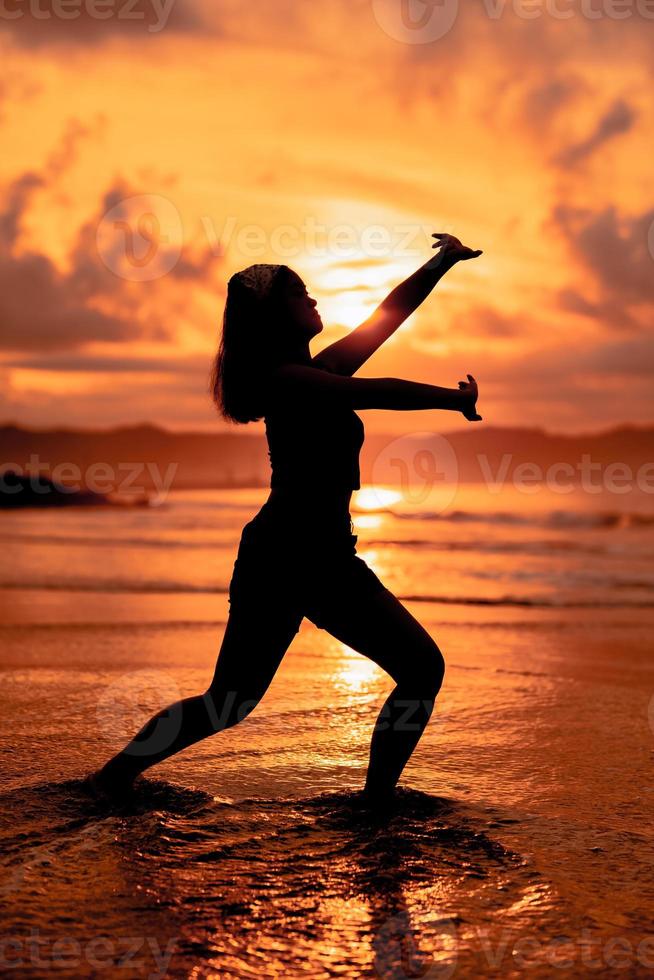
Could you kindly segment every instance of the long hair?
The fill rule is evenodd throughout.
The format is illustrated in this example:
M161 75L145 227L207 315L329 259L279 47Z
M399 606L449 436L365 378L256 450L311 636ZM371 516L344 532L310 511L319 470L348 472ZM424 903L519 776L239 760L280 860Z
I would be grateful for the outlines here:
M212 398L220 414L229 421L242 424L260 420L264 413L262 399L267 372L283 360L283 337L281 333L278 312L280 294L287 283L288 268L284 266L277 274L269 295L263 301L235 275L229 280L220 342L211 373L210 390Z

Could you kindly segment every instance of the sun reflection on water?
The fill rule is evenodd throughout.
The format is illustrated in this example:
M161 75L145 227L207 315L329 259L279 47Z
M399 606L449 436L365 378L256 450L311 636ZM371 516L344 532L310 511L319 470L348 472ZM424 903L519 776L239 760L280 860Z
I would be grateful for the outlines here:
M353 518L353 524L356 529L377 529L382 525L383 521L382 517L380 515L372 514L366 514L364 515L358 515Z
M383 673L379 667L371 661L357 655L348 647L343 645L345 655L343 660L336 668L333 676L333 680L336 687L347 692L358 693L368 690L382 677Z
M399 491L386 487L365 487L355 492L354 498L354 506L357 510L368 511L374 511L392 506L402 500L402 495Z

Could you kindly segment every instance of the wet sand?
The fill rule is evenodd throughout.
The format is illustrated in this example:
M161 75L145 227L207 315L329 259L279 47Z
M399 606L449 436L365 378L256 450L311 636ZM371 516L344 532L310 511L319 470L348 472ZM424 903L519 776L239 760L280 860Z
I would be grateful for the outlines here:
M305 621L263 703L245 722L157 768L124 807L112 808L90 797L80 781L162 704L206 688L228 610L218 571L215 592L96 589L96 578L117 568L87 566L73 554L71 563L82 589L43 587L26 579L30 557L2 593L0 661L4 711L1 796L3 968L22 976L347 977L650 976L654 970L651 770L654 736L648 715L654 684L651 610L629 591L626 605L467 604L422 600L405 602L438 641L448 662L446 680L435 716L406 771L395 810L374 816L361 807L360 794L374 719L391 682L378 668ZM405 579L432 550L409 544L381 545L379 527L361 530L359 553ZM558 550L534 585L526 575L523 595L544 597L547 577L560 560ZM462 590L464 582L427 580L415 572L414 591ZM518 567L516 557L497 552L495 587ZM226 543L219 569L234 558Z

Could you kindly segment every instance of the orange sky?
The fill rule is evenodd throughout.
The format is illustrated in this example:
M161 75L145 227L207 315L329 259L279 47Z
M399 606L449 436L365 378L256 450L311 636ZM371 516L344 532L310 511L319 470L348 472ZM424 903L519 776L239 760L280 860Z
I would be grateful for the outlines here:
M304 275L328 325L315 350L364 318L392 286L429 257L432 231L450 231L484 253L483 259L457 267L424 306L359 373L453 385L470 370L480 380L480 409L487 422L583 432L626 421L653 422L654 203L651 182L654 4L644 0L482 0L330 0L326 3L140 0L128 20L122 0L104 0L105 19L94 17L93 0L67 0L76 17L63 21L53 0L5 0L0 17L0 126L2 130L0 234L1 419L35 426L128 424L147 420L178 428L221 428L206 394L206 379L220 324L224 284L233 271L253 262L285 262ZM368 429L391 431L459 426L456 416L366 412Z

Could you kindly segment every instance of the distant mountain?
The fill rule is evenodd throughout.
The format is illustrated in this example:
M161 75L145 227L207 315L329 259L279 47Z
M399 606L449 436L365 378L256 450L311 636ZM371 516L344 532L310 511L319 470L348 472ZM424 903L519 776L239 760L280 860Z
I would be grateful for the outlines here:
M269 466L265 438L260 434L222 432L213 434L171 432L149 424L101 431L60 429L34 431L14 425L0 426L0 470L25 470L30 464L42 474L66 486L75 485L101 493L157 491L164 485L175 489L266 486L269 482ZM537 429L470 426L464 429L421 437L369 434L361 456L362 483L396 483L405 478L421 479L440 472L465 482L511 481L518 475L529 478L529 468L565 467L559 472L580 474L582 465L605 469L615 463L647 474L654 491L654 428L625 425L599 433L583 435L558 435ZM612 472L619 478L621 470L614 466Z
M654 426L640 427L625 425L598 433L573 435L552 434L540 429L510 428L471 425L466 429L414 439L408 436L394 442L388 438L371 437L363 470L367 481L384 482L383 474L394 468L388 465L391 458L396 458L395 470L400 473L404 459L416 479L432 465L442 464L443 471L449 478L454 468L461 482L501 483L514 481L518 477L528 483L530 478L537 479L537 473L551 474L555 480L578 482L583 478L594 482L594 474L607 474L619 482L621 472L648 475L643 468L650 464L649 479L654 494Z

